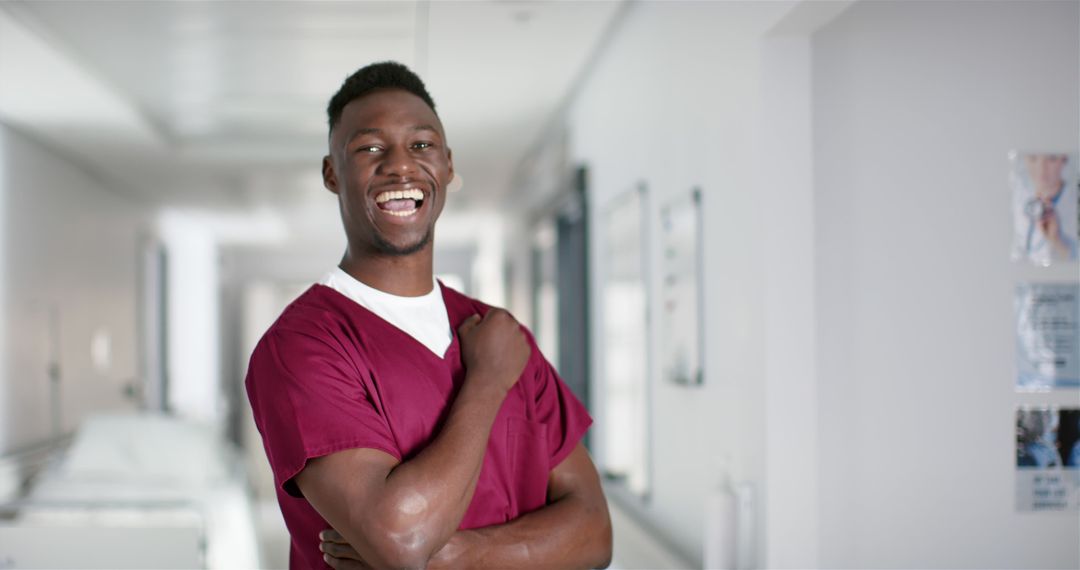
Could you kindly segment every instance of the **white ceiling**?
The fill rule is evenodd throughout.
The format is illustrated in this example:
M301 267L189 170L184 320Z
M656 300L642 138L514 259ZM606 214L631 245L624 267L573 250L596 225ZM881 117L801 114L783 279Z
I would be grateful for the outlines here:
M581 72L620 8L620 1L563 2L501 1L363 2L126 2L70 1L0 3L0 14L43 53L33 65L0 53L0 83L23 85L21 92L0 93L0 119L30 131L133 192L159 203L197 205L282 205L321 190L318 174L326 136L325 103L347 75L367 63L394 58L416 69L426 81L445 124L465 186L458 203L495 204L507 196L512 173ZM112 110L99 121L74 121L101 108L99 98ZM44 90L68 90L50 107Z

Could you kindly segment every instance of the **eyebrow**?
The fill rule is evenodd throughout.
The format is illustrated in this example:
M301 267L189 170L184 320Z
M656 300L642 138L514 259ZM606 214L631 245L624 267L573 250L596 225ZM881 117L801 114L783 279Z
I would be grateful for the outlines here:
M346 144L347 144L359 136L370 134L382 134L383 130L378 128L368 127L361 127L352 132L346 140ZM440 132L432 124L421 124L419 125L415 125L410 128L410 131L414 132L423 131L430 131L436 133Z

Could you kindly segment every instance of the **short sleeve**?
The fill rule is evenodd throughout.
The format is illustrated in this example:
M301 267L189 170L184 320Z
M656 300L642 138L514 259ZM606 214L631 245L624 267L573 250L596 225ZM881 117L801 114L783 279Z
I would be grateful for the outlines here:
M534 357L537 361L536 366L536 385L535 400L536 420L545 425L548 439L549 461L549 471L558 466L574 449L592 423L592 419L586 409L561 378L554 368L533 344Z
M369 372L330 338L320 338L317 333L286 330L271 330L260 342L252 355L245 383L251 405L277 485L294 498L302 496L293 479L305 467L307 460L351 448L371 448L383 451L401 460L401 456L380 405L370 392Z

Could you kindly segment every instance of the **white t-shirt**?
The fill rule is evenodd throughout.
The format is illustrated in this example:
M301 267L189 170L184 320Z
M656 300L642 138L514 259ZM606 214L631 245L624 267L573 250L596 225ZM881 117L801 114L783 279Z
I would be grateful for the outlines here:
M359 281L340 268L334 268L319 282L341 293L409 335L425 346L438 356L443 357L452 340L452 335L448 315L439 284L433 278L433 288L430 293L417 297L405 297L393 295L373 288Z

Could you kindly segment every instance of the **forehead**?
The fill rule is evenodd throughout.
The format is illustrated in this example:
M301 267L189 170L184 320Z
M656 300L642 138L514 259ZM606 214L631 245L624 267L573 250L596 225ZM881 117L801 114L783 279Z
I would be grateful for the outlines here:
M345 106L338 124L334 130L335 136L343 135L347 137L350 133L360 129L378 129L382 130L403 129L410 129L417 126L428 125L434 126L441 134L443 130L438 117L430 107L420 98L410 92L398 89L380 89L372 92L352 101Z

